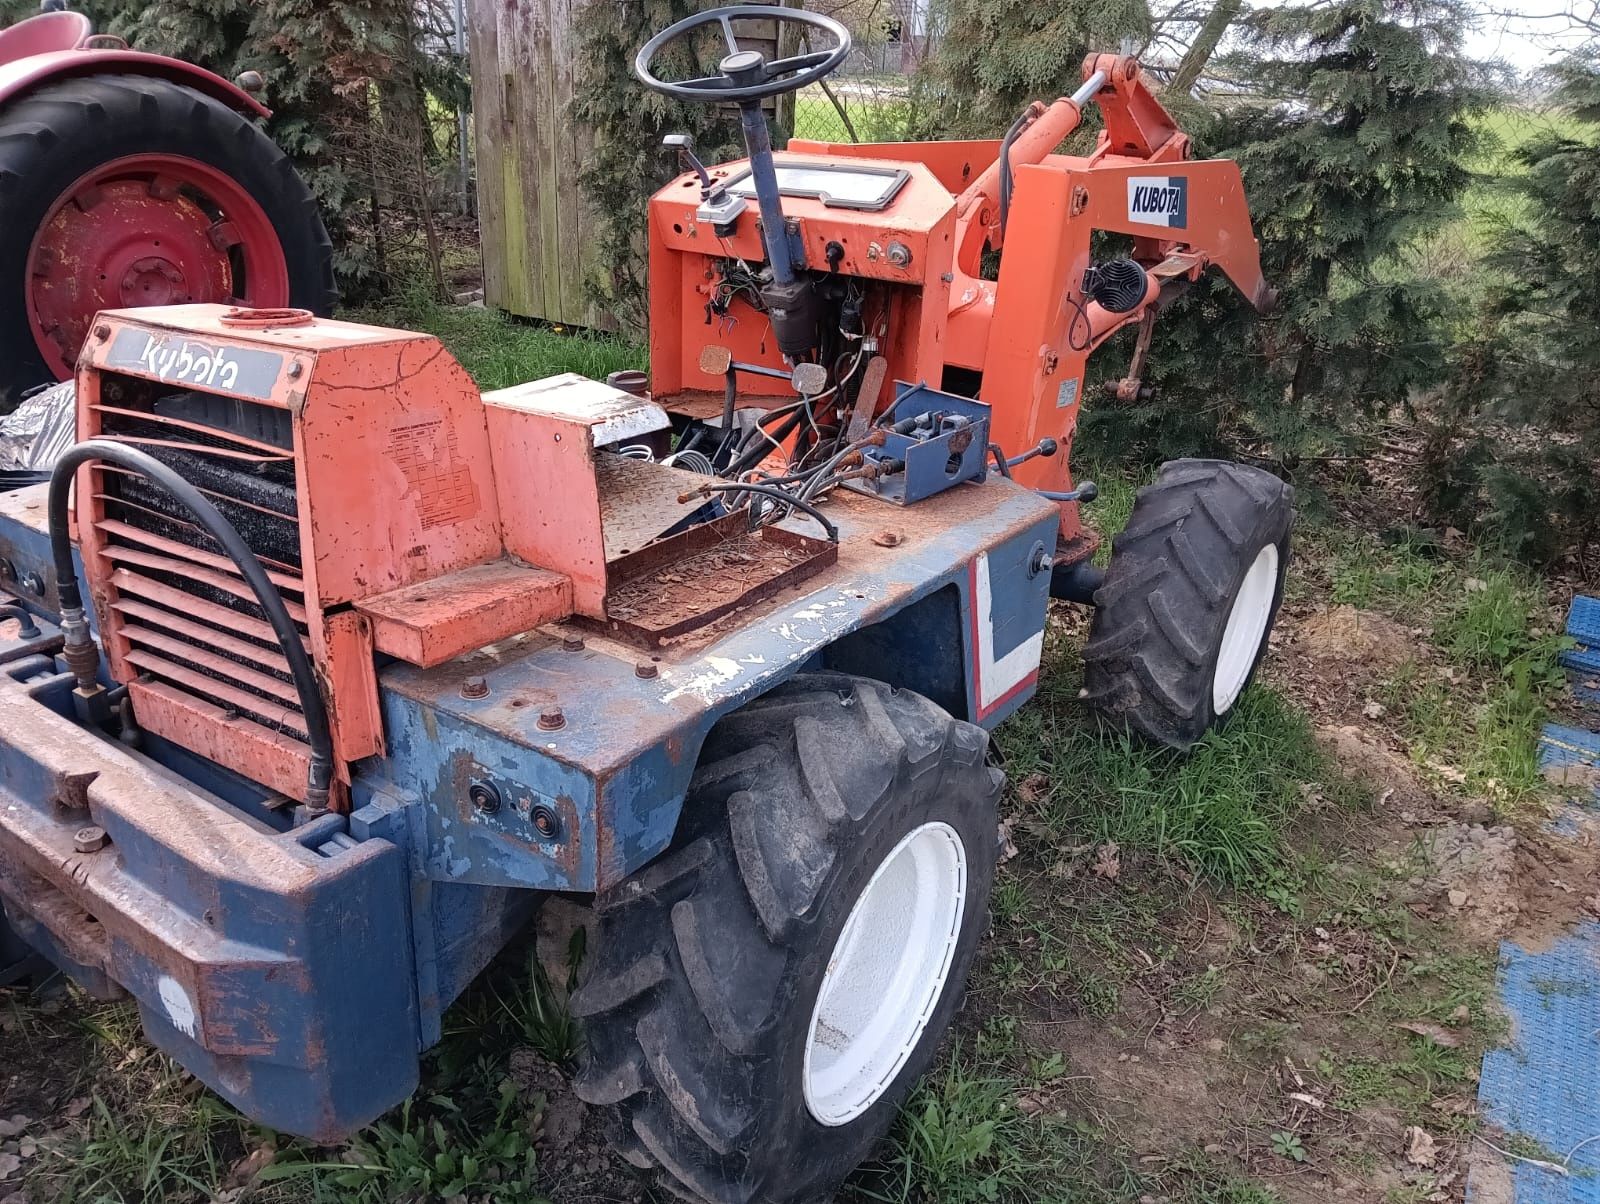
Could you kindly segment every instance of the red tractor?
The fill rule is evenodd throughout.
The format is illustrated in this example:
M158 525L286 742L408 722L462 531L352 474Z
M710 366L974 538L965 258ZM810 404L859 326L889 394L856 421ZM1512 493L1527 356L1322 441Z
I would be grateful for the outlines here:
M94 315L101 310L206 301L262 307L296 306L326 314L335 300L330 243L312 196L283 153L257 124L268 112L254 96L217 75L180 60L131 50L121 39L95 34L87 16L57 10L0 30L0 243L0 413L37 384L69 378Z

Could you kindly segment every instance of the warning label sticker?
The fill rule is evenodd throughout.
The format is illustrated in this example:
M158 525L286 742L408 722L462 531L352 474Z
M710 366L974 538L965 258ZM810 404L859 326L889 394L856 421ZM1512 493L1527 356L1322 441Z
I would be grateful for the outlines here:
M420 524L424 530L465 521L478 511L478 497L468 467L460 458L453 429L448 428L441 417L417 419L391 429L386 453L404 475L410 487L408 495L415 503Z

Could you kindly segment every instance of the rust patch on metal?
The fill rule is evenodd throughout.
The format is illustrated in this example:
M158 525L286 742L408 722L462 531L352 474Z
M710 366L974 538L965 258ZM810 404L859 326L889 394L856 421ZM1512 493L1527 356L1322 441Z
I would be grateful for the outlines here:
M611 563L606 608L608 630L653 647L820 572L837 561L838 545L772 526L749 532L745 513L736 512L651 545Z
M64 771L55 775L52 784L51 801L54 806L71 811L86 811L89 804L88 794L89 788L99 775L98 771Z

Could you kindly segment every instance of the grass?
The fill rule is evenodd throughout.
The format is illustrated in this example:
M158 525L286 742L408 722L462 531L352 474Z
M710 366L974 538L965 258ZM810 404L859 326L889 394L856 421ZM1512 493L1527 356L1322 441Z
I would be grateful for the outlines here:
M1420 920L1404 902L1405 883L1428 863L1424 845L1379 858L1361 845L1364 831L1387 821L1326 757L1287 687L1252 686L1229 724L1182 758L1088 723L1079 704L1076 621L1064 610L1050 626L1040 695L997 734L1012 788L1004 806L1022 853L1000 871L993 900L994 926L953 1046L915 1092L874 1161L852 1179L841 1200L884 1202L1111 1204L1150 1198L1177 1204L1282 1204L1272 1184L1296 1175L1371 1174L1394 1155L1359 1132L1361 1110L1377 1106L1454 1139L1476 1122L1434 1105L1470 1094L1479 1052L1496 1037L1493 952L1465 947L1449 926ZM571 1197L571 1183L547 1161L542 1126L582 1037L562 1001L584 953L575 943L556 981L526 952L504 957L446 1017L446 1040L427 1057L421 1091L340 1149L319 1149L252 1127L142 1041L132 1009L72 1002L54 1013L0 993L0 1026L87 1103L58 1127L26 1169L32 1201L197 1201L225 1197L238 1167L255 1167L249 1198L260 1203L469 1199L521 1204ZM1417 657L1387 674L1381 698L1418 760L1462 766L1461 790L1488 791L1507 807L1538 790L1533 738L1559 676L1553 659L1561 646L1536 581L1403 532L1389 540L1327 528L1308 539L1294 599L1382 611L1417 630ZM508 320L488 312L413 305L351 316L437 333L486 389L567 370L595 376L644 363L640 347ZM1208 1095L1223 1116L1213 1137L1132 1138L1106 1101L1118 1091L1116 1063L1093 1062L1106 1049L1152 1060L1165 1041L1184 1066L1240 1067L1252 1089ZM1102 488L1088 521L1108 534L1124 524L1142 478L1110 464L1079 464ZM1292 1115L1258 1084L1283 1082L1287 1061L1326 1105L1325 1115ZM1418 1021L1442 1027L1455 1047L1395 1026ZM1159 1114L1164 1101L1147 1095L1132 1104Z
M1124 733L1084 724L1074 696L1067 691L1077 683L1068 663L1073 656L1058 639L1048 651L1053 662L1045 672L1052 682L1034 705L1023 709L999 734L1008 769L1019 782L1037 775L1050 785L1047 797L1034 808L1045 830L1066 840L1070 834L1179 859L1219 884L1269 889L1281 886L1291 868L1285 833L1307 802L1306 783L1339 803L1358 804L1361 794L1337 775L1317 745L1309 721L1271 690L1257 686L1244 695L1230 724L1210 735L1187 757L1141 744Z
M1431 541L1408 533L1387 541L1368 534L1337 533L1325 541L1329 564L1327 601L1381 612L1428 635L1417 644L1418 655L1392 671L1379 690L1378 701L1399 717L1402 731L1418 763L1474 792L1486 795L1507 813L1542 799L1548 793L1538 762L1538 738L1551 706L1566 688L1558 656L1571 645L1547 601L1543 584L1528 572L1474 555L1452 556Z
M342 315L350 320L420 331L440 337L483 390L498 389L560 373L571 372L601 380L614 371L645 368L648 355L643 347L622 340L518 320L495 311L470 308L449 308L418 302L356 311Z

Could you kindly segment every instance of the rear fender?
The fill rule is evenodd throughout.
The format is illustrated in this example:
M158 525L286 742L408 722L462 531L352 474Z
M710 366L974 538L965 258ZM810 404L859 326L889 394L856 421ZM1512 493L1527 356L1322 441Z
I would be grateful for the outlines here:
M223 77L182 60L130 50L96 49L68 49L39 54L0 64L0 107L59 81L91 75L113 74L161 79L189 87L251 117L267 118L271 112L251 95Z

